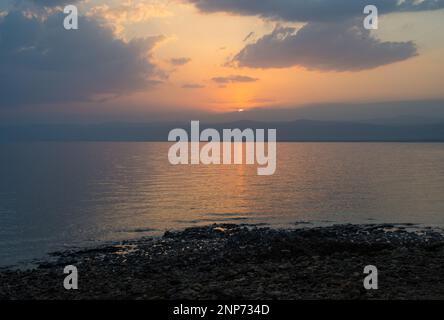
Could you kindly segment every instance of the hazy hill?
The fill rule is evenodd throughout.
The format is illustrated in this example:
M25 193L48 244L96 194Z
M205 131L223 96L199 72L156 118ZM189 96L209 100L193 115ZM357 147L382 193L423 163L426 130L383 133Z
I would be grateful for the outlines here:
M262 129L273 128L277 129L278 141L440 141L444 141L444 123L436 124L408 125L395 125L352 122L318 121L306 120L298 120L289 122L274 122L240 121L215 124L201 124L201 130L207 127L211 127L220 130L224 129L245 128ZM4 142L23 141L167 141L169 131L174 128L183 128L190 131L190 122L178 122L176 123L114 123L87 125L38 125L4 126L0 127L0 141Z

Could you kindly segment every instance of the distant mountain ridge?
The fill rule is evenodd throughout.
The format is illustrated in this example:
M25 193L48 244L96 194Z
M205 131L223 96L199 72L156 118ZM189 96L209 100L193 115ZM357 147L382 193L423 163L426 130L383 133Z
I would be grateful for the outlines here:
M272 122L254 121L244 120L220 123L201 123L201 130L208 128L214 128L218 130L240 128L265 129L272 128L277 129L277 141L392 141L415 142L444 142L444 123L413 125L395 125L352 122L304 120ZM0 126L0 142L54 141L167 141L169 130L176 128L181 128L190 131L190 122L179 122L149 123L114 123L92 124L40 125Z
M394 124L405 125L410 125L435 124L444 123L444 100L423 100L421 101L399 101L367 103L323 103L294 107L278 107L280 106L255 108L252 109L246 108L244 112L235 112L220 114L215 117L209 117L208 120L212 120L229 122L241 119L246 119L258 121L274 122L303 119L308 119L322 121L351 122L394 125Z

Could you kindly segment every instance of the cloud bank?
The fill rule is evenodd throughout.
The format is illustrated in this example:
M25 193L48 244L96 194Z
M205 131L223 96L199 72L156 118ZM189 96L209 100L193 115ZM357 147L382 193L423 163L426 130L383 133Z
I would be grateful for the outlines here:
M235 56L233 60L238 66L256 68L284 68L299 65L311 69L331 71L357 71L365 69L369 69L407 59L418 54L414 42L382 42L370 36L370 32L354 21L349 21L345 23L332 24L326 23L308 23L298 31L294 28L286 27L278 27L270 34L266 35L254 43L248 45Z
M155 85L162 78L162 73L151 60L152 50L158 42L163 40L163 36L158 36L136 39L126 42L115 37L110 29L102 26L96 20L88 18L80 18L80 29L73 31L68 31L63 28L64 15L60 13L52 14L45 20L25 16L21 11L10 11L0 22L0 107L29 104L86 101L102 97L125 94ZM62 1L44 1L48 3L62 3Z
M362 15L363 9L366 5L371 4L376 6L381 14L397 12L401 12L433 10L444 8L444 0L373 0L370 2L367 0L317 0L315 1L299 0L195 0L187 0L196 6L200 11L209 13L214 12L225 12L242 15L254 15L273 20L279 20L304 22L329 21L338 21Z
M70 4L74 4L82 1L84 0L25 0L32 3L36 5L49 7L62 6Z
M83 1L84 0L14 0L15 4L20 5L25 7L26 6L33 5L37 7L44 7L51 8L60 6L64 6L72 4L76 4Z
M258 16L268 20L307 23L298 31L294 28L289 28L277 26L273 32L262 37L254 43L246 45L233 59L234 65L253 68L284 68L296 66L325 71L358 71L377 67L408 59L418 54L416 46L413 42L383 42L373 37L368 30L363 29L364 7L369 4L368 0L319 0L315 1L297 0L263 0L259 1L245 0L188 0L204 13L223 12L241 15ZM385 14L397 12L411 12L440 9L444 7L444 0L375 0L370 3L377 6L379 14ZM251 33L246 39L250 39Z

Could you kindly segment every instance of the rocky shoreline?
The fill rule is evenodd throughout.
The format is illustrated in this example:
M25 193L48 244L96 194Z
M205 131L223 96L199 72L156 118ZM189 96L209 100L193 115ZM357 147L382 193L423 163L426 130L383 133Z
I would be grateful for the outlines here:
M0 270L0 300L31 299L250 299L444 299L444 238L442 233L428 228L411 230L409 225L340 225L289 230L278 230L258 226L226 224L192 228L176 232L166 232L162 238L146 238L117 245L57 253L55 262L41 263L38 268L31 270ZM63 286L63 270L66 265L76 265L79 273L79 290L65 290ZM363 288L364 268L367 264L378 267L379 289L369 291Z

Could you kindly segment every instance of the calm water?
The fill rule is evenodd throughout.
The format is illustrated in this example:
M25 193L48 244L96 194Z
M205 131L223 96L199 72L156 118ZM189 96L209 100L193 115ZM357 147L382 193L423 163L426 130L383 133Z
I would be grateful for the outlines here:
M167 159L168 143L35 143L31 144L0 144L0 265L7 265L34 258L40 258L49 252L73 246L82 246L149 235L157 235L166 230L219 222L242 223L265 223L280 227L290 226L297 221L307 221L317 224L344 223L405 222L444 226L444 144L350 143L278 143L278 167L275 176L258 176L254 166L171 166Z

